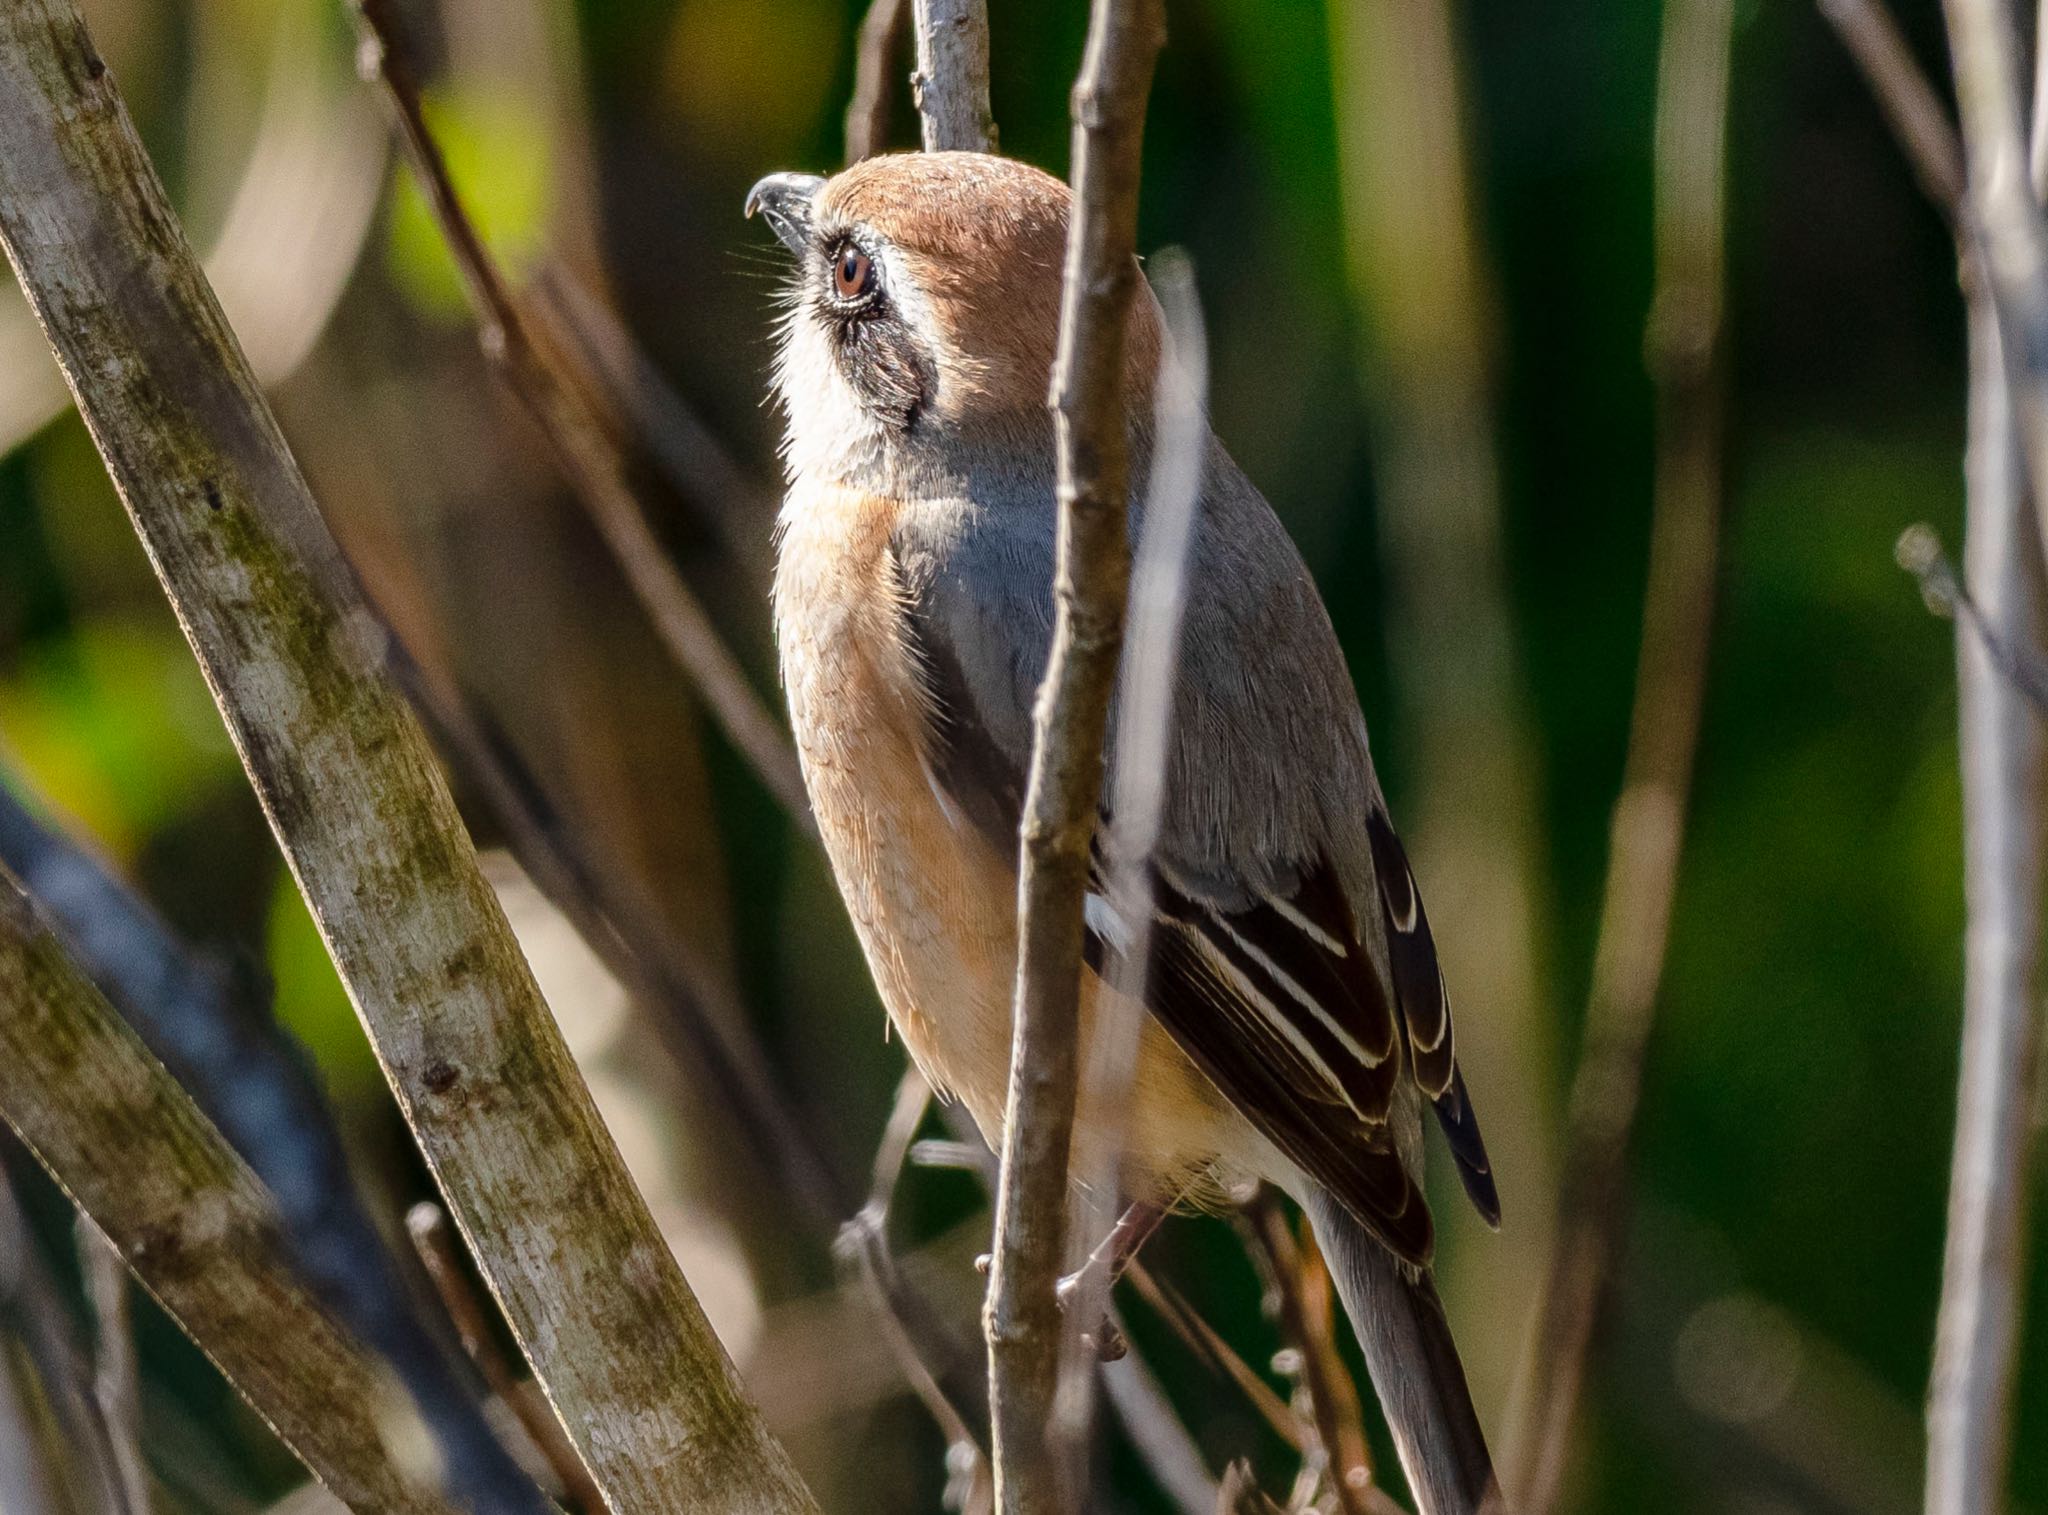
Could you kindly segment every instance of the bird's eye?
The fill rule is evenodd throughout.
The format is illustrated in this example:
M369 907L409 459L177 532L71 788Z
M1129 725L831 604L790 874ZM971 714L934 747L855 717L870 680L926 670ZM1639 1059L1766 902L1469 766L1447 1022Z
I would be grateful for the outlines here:
M874 282L874 271L871 259L857 247L849 243L839 250L833 264L833 287L835 295L841 300L850 301L862 298L872 290Z

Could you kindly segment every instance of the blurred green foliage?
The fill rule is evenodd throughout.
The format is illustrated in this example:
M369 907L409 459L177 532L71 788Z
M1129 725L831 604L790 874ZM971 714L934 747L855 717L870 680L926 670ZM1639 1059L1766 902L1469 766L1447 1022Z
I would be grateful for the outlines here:
M1953 256L1851 68L1812 7L1790 0L1742 11L1731 116L1727 554L1695 808L1640 1136L1640 1206L1616 1324L1602 1348L1574 1508L1591 1511L1908 1510L1917 1506L1917 1430L1938 1280L1958 1023L1961 933L1952 643L1890 561L1892 538L1920 518L1959 539L1962 379ZM1651 468L1651 390L1643 368L1658 7L1629 0L1522 0L1461 8L1474 196L1492 266L1508 579L1542 768L1541 993L1557 1038L1519 1061L1554 1117L1568 1079L1586 985L1638 633ZM491 3L448 5L433 119L473 209L499 254L522 275L562 242L584 244L654 362L765 480L778 421L763 404L777 263L738 212L747 184L769 170L835 166L860 8L849 0L582 0L497 36ZM1367 391L1346 283L1326 9L1307 0L1174 0L1150 121L1140 244L1191 249L1211 330L1214 424L1302 542L1353 662L1397 814L1410 790L1380 623ZM70 418L0 460L0 738L40 792L140 875L184 927L265 962L292 1025L403 1194L420 1179L390 1158L392 1125L372 1062L248 800L197 676ZM399 526L358 538L420 571L465 556L444 525L491 531L498 495L557 493L511 407L496 404L467 340L452 269L404 176L321 353L284 389L285 415L332 513L348 512L351 451L383 456ZM771 1052L851 1171L861 1169L900 1065L826 877L722 748L709 750L743 986ZM1084 7L993 2L995 105L1005 150L1065 172L1067 88L1080 52ZM174 186L188 174L195 116L232 107L192 83L188 0L103 0L94 18ZM1687 1397L1680 1348L1702 1305L1738 1293L1769 1302L1805 1342L1791 1388L1747 1423ZM1240 1250L1220 1223L1170 1225L1157 1261L1257 1361L1275 1345ZM1190 1425L1214 1461L1250 1450L1276 1475L1286 1464L1249 1412L1142 1316L1133 1330L1190 1400ZM759 668L758 596L679 506L665 529ZM875 1464L891 1508L937 1509L938 1446L917 1416L896 1406L872 1424L907 1449ZM2014 1486L2020 1508L2048 1508L2048 1373L2024 1382ZM151 1335L152 1403L194 1403L194 1365ZM966 1187L920 1178L911 1229L958 1218ZM1898 7L1931 71L1945 75L1933 0ZM569 552L560 572L594 603L620 590ZM1839 1478L1819 1477L1783 1444L1826 1436ZM1134 1464L1116 1454L1120 1508L1156 1509ZM1548 1196L1508 1194L1504 1248ZM2035 1262L2032 1318L2048 1322L2048 1266ZM1487 1007L1464 1003L1460 1036L1488 1037ZM241 4L242 45L262 56L263 27ZM897 142L915 141L906 101L898 100ZM815 1254L790 1276L826 1276Z

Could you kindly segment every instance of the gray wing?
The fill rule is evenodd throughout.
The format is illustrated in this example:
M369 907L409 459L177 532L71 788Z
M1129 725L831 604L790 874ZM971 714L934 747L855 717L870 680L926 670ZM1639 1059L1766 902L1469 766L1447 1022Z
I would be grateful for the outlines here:
M1333 1192L1396 1253L1422 1262L1433 1245L1428 1210L1398 1153L1389 1121L1402 1067L1435 1105L1475 1205L1492 1221L1499 1214L1483 1147L1456 1066L1448 1008L1421 904L1374 779L1355 695L1314 584L1276 517L1220 448L1212 445L1195 543L1160 845L1151 865L1156 920L1145 978L1147 1006L1222 1092L1297 1165ZM963 818L1012 855L1030 748L1030 712L1050 641L1052 541L1050 501L945 509L911 515L893 543L908 630L929 699L932 777ZM1091 913L1089 958L1100 969L1119 938L1100 899Z

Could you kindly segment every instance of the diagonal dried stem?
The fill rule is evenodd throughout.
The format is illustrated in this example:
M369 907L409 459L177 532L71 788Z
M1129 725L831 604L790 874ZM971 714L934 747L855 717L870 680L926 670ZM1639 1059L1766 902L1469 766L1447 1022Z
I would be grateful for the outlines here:
M589 384L565 369L563 349L532 328L460 201L442 154L425 121L421 92L388 0L357 0L356 9L364 31L364 65L382 80L401 141L458 269L479 326L479 342L533 417L563 472L588 509L669 651L693 680L722 729L799 827L810 826L808 805L793 747L655 536L631 483L625 456L592 402Z
M295 1273L272 1207L257 1179L84 976L12 877L0 870L0 1113L72 1198L119 1249L126 1264L321 1481L355 1510L444 1515L452 1507L406 1478L391 1450L391 1435L416 1435L405 1398L358 1347L336 1329Z
M315 1078L268 1008L180 941L152 909L67 836L38 822L5 784L0 784L0 860L41 903L81 966L151 1051L171 1069L275 1198L294 1262L341 1324L384 1360L411 1392L457 1483L480 1509L538 1508L531 1481L506 1455L477 1403L412 1305L412 1298L378 1230L356 1196L340 1137Z
M580 1515L605 1515L604 1499L534 1382L520 1377L495 1340L487 1311L472 1287L460 1253L460 1243L443 1209L428 1200L415 1204L406 1216L406 1227L419 1260L456 1331L463 1350L496 1398L512 1411Z
M1925 193L1938 209L1952 216L1959 211L1963 196L1962 147L1951 119L1882 0L1817 0L1821 13L1835 28L1876 98Z
M17 0L0 11L0 236L185 630L269 818L413 1131L541 1383L613 1503L690 1511L809 1511L813 1502L746 1396L617 1156L486 881L424 738L384 673L376 630L179 227L72 0Z

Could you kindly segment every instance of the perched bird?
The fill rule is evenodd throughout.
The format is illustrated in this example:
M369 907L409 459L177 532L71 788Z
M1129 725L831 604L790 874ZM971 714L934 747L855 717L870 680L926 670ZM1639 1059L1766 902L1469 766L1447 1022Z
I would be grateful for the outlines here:
M870 159L830 179L781 173L757 183L748 199L797 260L774 378L787 425L774 599L781 669L813 810L882 999L919 1067L999 1144L1011 1043L1017 840L1035 694L1050 649L1056 508L1054 434L1046 400L1056 340L1070 193L1061 181L1012 159L934 152ZM1311 575L1265 500L1212 437L1206 438L1160 839L1149 865L1156 915L1143 982L1147 1016L1131 1095L1120 1103L1125 1196L1160 1203L1256 1177L1273 1181L1301 1203L1329 1259L1423 1515L1498 1511L1500 1495L1441 1304L1429 1276L1433 1226L1420 1187L1424 1106L1433 1108L1471 1200L1496 1225L1499 1202L1454 1050L1450 1011L1426 917L1377 780L1355 691ZM1163 336L1157 304L1143 288L1129 318L1126 383L1134 478L1144 479ZM1084 1035L1132 932L1100 888L1088 898Z

